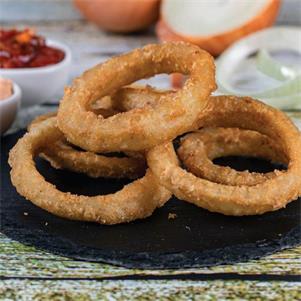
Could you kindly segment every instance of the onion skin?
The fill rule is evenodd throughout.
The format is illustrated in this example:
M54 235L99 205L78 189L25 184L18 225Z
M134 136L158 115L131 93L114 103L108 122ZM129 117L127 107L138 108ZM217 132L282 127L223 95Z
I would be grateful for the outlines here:
M202 36L198 37L192 36L182 35L173 31L165 21L163 16L161 14L161 18L156 26L156 31L158 38L162 41L186 41L197 45L210 53L214 56L218 56L220 54L229 46L236 41L245 36L253 32L263 29L272 25L277 17L280 6L281 0L271 0L262 11L262 12L246 23L241 26L230 31L224 32L220 34L209 36Z
M146 28L158 19L160 0L85 0L73 0L75 5L79 9L86 19L97 25L104 30L121 33L127 33L142 30Z

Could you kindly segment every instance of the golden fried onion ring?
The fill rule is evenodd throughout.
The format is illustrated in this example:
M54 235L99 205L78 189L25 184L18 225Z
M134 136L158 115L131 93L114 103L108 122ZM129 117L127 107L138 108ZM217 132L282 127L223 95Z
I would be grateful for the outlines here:
M207 104L208 97L215 88L214 72L215 68L213 58L205 51L196 46L182 42L171 42L158 45L149 45L126 54L115 57L87 71L73 82L71 88L67 88L59 107L58 116L58 126L70 142L86 150L95 152L136 151L147 149L193 129L200 113ZM182 89L177 91L173 96L163 95L154 107L148 106L121 113L105 119L88 110L89 106L98 99L112 94L121 87L140 79L149 77L163 72L168 74L178 72L190 75Z
M125 157L116 157L97 154L94 153L76 149L62 136L62 137L54 142L54 143L46 145L40 153L40 157L41 157L49 162L53 168L60 169L65 169L79 173L83 173L93 178L97 178L101 177L108 178L124 178L135 179L144 175L146 167L145 160L142 154L140 157L133 153L129 154ZM32 121L28 128L29 132L43 121L53 116L56 116L56 111L39 116Z
M45 146L55 142L62 138L62 133L58 130L56 117L47 119L34 128L20 139L10 152L9 157L9 163L11 167L11 179L19 194L20 194L36 205L55 215L73 220L92 221L105 224L114 224L131 221L140 218L144 218L150 215L158 207L162 206L170 197L170 192L164 188L160 186L150 170L147 170L145 176L127 185L121 190L113 194L91 197L62 192L56 189L56 187L50 183L46 182L36 169L33 159Z
M280 146L267 136L254 131L244 130L237 128L204 128L200 130L186 135L181 140L180 146L176 151L183 164L190 172L197 176L211 181L217 183L236 186L237 185L255 185L265 181L278 175L283 172L277 170L267 173L261 173L245 171L237 171L229 167L216 165L211 161L217 158L227 156L249 156L267 159L275 163L281 163L286 164L287 160Z
M106 178L127 178L134 179L143 175L146 167L144 154L136 152L126 152L127 157L109 157L91 152L81 151L70 144L66 139L62 137L63 138L50 145L46 146L39 156L48 161L53 168L70 170L74 172L83 173L93 178L103 177ZM123 87L111 96L107 96L101 99L91 108L94 113L99 114L106 117L111 116L121 111L127 111L136 108L141 108L147 105L152 105L158 102L162 94L168 95L172 91L157 90L149 86L145 86L131 85L133 86ZM49 118L57 115L56 111L37 116L28 126L28 131L41 122Z
M215 143L210 145L213 152L212 147L217 146L216 153L212 153L210 159L205 152L204 145L200 143L199 139L188 147L192 138L195 139L197 134L188 134L184 137L190 141L184 142L185 146L181 146L178 150L178 155L188 169L197 176L219 183L230 185L255 185L279 173L279 171L275 171L271 173L264 174L244 172L239 172L229 167L225 167L214 165L211 160L217 156L234 155L247 155L265 158L278 163L286 163L287 161L279 145L274 143L270 138L257 132L230 128L226 129L206 129L202 129L202 138L209 143L213 138ZM111 104L116 110L127 111L137 107L142 107L148 105L153 107L162 95L173 95L176 91L158 90L148 86L145 87L134 85L122 88L112 95L111 100ZM206 110L206 114L215 114L215 110L214 104L218 104L212 96L213 101L211 101L209 106ZM225 145L225 140L220 141L220 134L225 134L227 143ZM222 149L219 144L223 142ZM225 147L227 147L227 153L225 153ZM223 149L223 153L219 152ZM223 132L218 133L219 130Z
M172 142L166 142L150 150L147 155L148 165L160 182L180 199L187 201L213 212L236 216L262 214L269 211L273 211L281 208L299 196L301 184L301 158L300 154L301 140L299 131L283 113L260 102L247 97L221 96L211 99L206 112L200 116L199 127L209 126L226 127L237 127L257 131L274 139L282 145L285 154L288 159L288 166L287 171L254 186L232 186L215 183L198 177L180 167ZM208 114L214 108L214 113Z

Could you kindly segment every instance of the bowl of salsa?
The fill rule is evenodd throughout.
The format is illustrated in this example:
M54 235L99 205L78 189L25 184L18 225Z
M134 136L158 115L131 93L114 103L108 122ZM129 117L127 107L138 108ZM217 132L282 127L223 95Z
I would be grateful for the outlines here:
M29 106L53 100L53 98L58 92L62 91L68 80L69 73L71 62L71 52L67 45L60 42L47 39L37 34L31 29L18 30L16 29L0 29L0 76L11 79L19 85L22 91L22 106Z

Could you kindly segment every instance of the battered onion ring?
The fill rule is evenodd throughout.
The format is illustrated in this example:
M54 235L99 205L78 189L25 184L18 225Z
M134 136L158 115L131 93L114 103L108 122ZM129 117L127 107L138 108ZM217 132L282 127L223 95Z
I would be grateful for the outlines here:
M190 172L199 177L218 183L229 185L255 185L281 174L282 172L278 170L267 173L262 173L243 171L237 171L231 168L217 165L212 162L215 158L226 156L249 156L267 159L273 162L287 164L287 159L280 146L268 137L259 133L254 131L244 130L237 128L204 128L196 132L184 136L181 140L180 146L177 150L178 155L184 165Z
M238 127L257 131L281 143L284 152L288 159L288 166L287 171L254 186L230 186L211 182L205 179L199 178L180 167L175 151L171 142L167 142L150 150L147 155L147 161L150 168L158 179L158 181L173 193L180 199L187 201L214 212L218 212L227 215L248 215L261 214L279 209L299 196L301 184L301 158L300 154L301 140L299 131L283 113L248 97L221 96L210 99L210 104L207 110L212 112L212 107L216 108L213 115L204 112L199 121L199 126Z
M207 104L208 95L216 88L214 79L215 69L213 58L205 51L193 45L182 42L171 42L158 45L148 45L141 49L137 49L127 54L115 57L103 64L98 65L87 71L73 82L71 88L67 88L59 107L58 116L58 125L69 141L83 149L95 152L136 151L147 149L193 129L200 113ZM106 95L110 95L120 88L142 78L146 78L159 73L173 73L178 72L190 75L184 86L171 97L167 95L162 97L154 107L148 106L112 116L105 119L87 110L90 104Z
M47 144L40 153L40 157L41 157L49 162L53 168L60 169L67 169L74 172L83 173L93 178L97 178L101 177L108 178L124 178L135 179L142 176L145 172L146 166L144 157L141 155L140 157L133 153L130 154L126 157L107 157L107 156L79 150L75 148L69 143L66 140L62 135L61 138L51 144ZM40 116L33 120L27 129L30 131L40 124L43 121L56 114L56 112L52 112Z
M62 133L58 130L56 118L50 118L35 127L21 138L13 148L9 155L9 163L11 167L11 179L19 194L20 194L36 205L55 215L74 220L91 221L106 224L114 224L131 221L140 218L144 218L150 215L158 207L162 206L170 197L170 192L159 185L151 171L147 170L145 176L127 185L121 190L113 194L91 197L62 192L56 189L56 187L50 183L46 182L36 169L33 158L42 149L47 145L53 143L62 138Z

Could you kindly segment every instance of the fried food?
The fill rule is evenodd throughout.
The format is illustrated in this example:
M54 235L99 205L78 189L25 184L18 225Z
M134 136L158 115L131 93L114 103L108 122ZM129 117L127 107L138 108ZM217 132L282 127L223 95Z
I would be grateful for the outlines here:
M300 154L301 144L301 139L299 131L283 113L260 102L247 97L220 96L211 99L207 111L200 116L199 127L236 127L256 131L269 137L282 145L284 153L288 161L288 166L287 170L274 177L263 182L252 186L233 186L215 183L196 176L180 167L178 158L171 142L166 142L150 150L147 155L148 165L160 182L178 198L192 203L213 212L218 212L227 215L236 215L234 216L261 214L285 207L287 203L295 199L300 195L301 179L301 158ZM214 114L207 114L212 111L213 106L215 109Z
M177 151L180 159L189 170L196 175L214 182L229 185L254 185L274 176L280 172L277 170L270 173L251 173L247 171L239 172L229 167L218 166L212 163L212 160L220 156L238 155L241 156L252 156L267 159L276 163L281 163L286 164L287 160L279 144L273 142L270 138L255 131L241 130L237 128L204 128L197 133L187 134L182 140L181 146ZM112 95L112 106L122 111L127 111L137 107L142 107L147 105L154 106L159 100L161 95L173 95L176 91L158 90L148 86L144 87L140 86L129 86L122 88ZM211 97L209 106L206 111L205 115L215 114L216 108L219 104L214 97Z
M284 153L279 144L275 143L272 139L255 131L245 130L237 128L204 128L200 130L186 135L181 140L180 146L177 150L177 154L188 171L201 178L209 180L216 183L235 186L242 185L248 185L250 186L259 184L284 172L277 170L267 173L261 173L245 171L237 171L227 166L220 166L213 163L213 159L226 156L246 156L266 159L272 162L277 163L287 164L287 158Z
M106 224L114 224L131 221L136 219L148 217L158 207L162 206L170 197L170 192L164 188L160 186L150 170L147 170L145 176L127 185L121 190L113 194L91 197L62 192L57 190L55 186L48 182L40 175L35 166L33 159L45 146L55 142L62 138L62 133L57 127L57 119L54 117L45 120L35 127L21 138L13 148L10 153L9 158L9 163L11 167L11 179L18 192L33 203L43 209L55 215L74 220L91 221Z
M123 157L109 156L89 152L76 148L69 143L67 141L63 135L53 143L46 145L42 150L39 155L50 163L53 168L60 169L65 169L79 173L83 173L93 178L97 178L101 177L108 178L124 178L135 179L142 176L145 172L146 166L144 156L133 153ZM33 120L27 129L31 131L42 122L56 115L56 112L52 112L40 116Z
M149 45L131 52L127 54L115 57L87 71L73 82L72 86L66 89L58 111L58 126L70 142L86 150L101 153L119 151L138 151L150 148L158 144L171 139L195 128L195 124L199 115L207 104L210 93L216 88L214 76L215 68L213 59L208 53L193 45L181 42L173 42L156 45ZM175 93L173 97L167 95L161 97L155 107L147 106L143 108L135 109L106 118L97 115L87 109L89 105L104 96L112 94L123 86L140 79L163 73L168 73L179 72L190 76L182 88Z
M214 212L235 216L261 214L282 208L301 194L301 133L283 113L251 98L230 96L209 96L215 87L213 58L197 47L184 43L167 43L160 45L151 45L114 58L87 71L66 90L58 112L42 116L32 122L27 133L17 143L10 152L11 179L18 192L37 206L64 218L110 224L122 223L149 216L158 207L168 201L172 192L178 198ZM116 193L108 195L89 197L60 191L41 176L34 165L34 157L39 155L48 160L53 167L84 173L92 177L136 178L142 176ZM288 165L286 170L276 170L266 174L235 171L231 168L214 165L212 160L218 156L240 155L261 157ZM127 87L134 81L161 73L171 74L175 72L190 76L181 90L174 91L156 90L150 87ZM178 150L179 159L171 140L186 133ZM112 157L112 152L123 152L127 157ZM179 157L186 164L188 171L180 166Z

